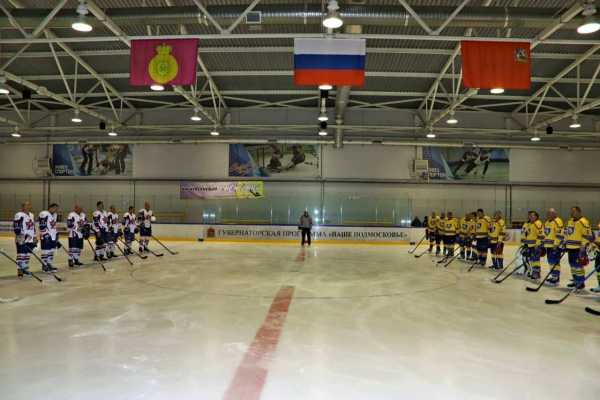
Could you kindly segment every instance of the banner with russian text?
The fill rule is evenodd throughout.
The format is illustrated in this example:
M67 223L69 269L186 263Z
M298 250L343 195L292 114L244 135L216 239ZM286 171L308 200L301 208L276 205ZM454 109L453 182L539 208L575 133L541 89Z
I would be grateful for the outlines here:
M53 144L52 168L54 176L132 176L133 168L133 161L132 146L127 144Z
M131 40L130 65L130 84L134 86L149 86L155 84L166 85L193 85L196 81L197 55L198 39L144 39L144 40Z
M264 182L260 181L238 181L234 182L180 182L180 199L247 199L264 198Z
M423 159L429 160L429 178L436 180L455 180L488 182L508 182L509 178L510 154L509 149L495 148L483 148L476 146L467 146L462 148L440 147L423 147Z

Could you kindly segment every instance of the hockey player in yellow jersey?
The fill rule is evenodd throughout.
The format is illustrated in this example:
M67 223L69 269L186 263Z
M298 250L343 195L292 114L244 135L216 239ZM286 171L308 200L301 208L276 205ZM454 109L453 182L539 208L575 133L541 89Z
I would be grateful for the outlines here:
M470 213L466 213L464 217L459 220L459 234L458 238L460 247L460 252L459 259L466 259L466 248L467 246L469 233Z
M551 270L551 274L546 283L546 284L554 286L558 285L560 278L560 263L563 253L560 246L564 239L563 233L564 227L564 223L554 208L549 208L546 214L546 218L544 222L544 232L543 247L546 254L547 260Z
M571 208L571 216L566 225L564 231L564 241L572 274L573 280L568 286L575 287L580 290L585 288L585 273L584 269L587 262L587 245L593 240L593 236L590 223L582 214L581 210L577 205Z
M436 242L436 256L440 254L440 248L443 247L444 233L446 215L443 211L440 215L440 217L437 221Z
M490 246L492 258L492 266L489 268L496 269L503 269L503 253L505 237L505 222L502 216L501 211L495 211L494 216L489 228L489 236Z
M489 247L489 230L491 222L492 222L489 216L485 215L483 209L477 209L477 215L474 234L476 243L476 249L479 265L485 266L488 251Z
M454 217L452 212L448 210L444 224L444 255L448 257L454 257L454 248L459 228L459 223L458 219Z
M437 226L437 221L438 217L436 213L437 212L432 211L430 217L428 218L426 230L426 234L429 241L429 248L428 252L431 253L434 245L435 243L435 237Z
M543 238L543 225L539 218L539 214L535 211L528 211L528 221L523 226L521 232L521 241L523 249L523 255L525 262L526 269L529 267L528 277L534 280L540 279L541 266L540 264L541 246Z

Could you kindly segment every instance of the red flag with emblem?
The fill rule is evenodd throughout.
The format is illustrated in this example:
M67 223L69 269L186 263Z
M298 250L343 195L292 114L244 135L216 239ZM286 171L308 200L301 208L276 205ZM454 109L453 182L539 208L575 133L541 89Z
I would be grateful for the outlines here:
M530 89L531 81L531 61L530 46L529 42L481 41L461 41L463 84L466 88L490 89L497 88L521 90Z

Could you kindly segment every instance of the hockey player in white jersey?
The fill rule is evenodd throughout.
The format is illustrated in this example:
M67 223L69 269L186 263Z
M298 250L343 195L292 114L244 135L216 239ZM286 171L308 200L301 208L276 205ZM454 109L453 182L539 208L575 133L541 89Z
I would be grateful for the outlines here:
M108 241L108 217L107 213L104 209L104 205L102 201L97 201L97 209L93 212L92 217L92 223L91 228L94 233L96 238L95 261L106 261L106 244Z
M153 212L150 208L150 202L144 202L144 208L139 211L138 214L140 229L139 251L141 252L148 251L148 247L149 241L152 236L152 224L157 219L153 216Z
M69 257L68 263L70 268L83 265L80 261L81 253L83 249L84 239L87 233L87 229L86 217L80 205L79 204L75 204L72 211L68 214L67 221L68 237L69 251L68 249Z
M38 216L42 252L41 257L43 264L43 272L55 272L59 270L53 266L55 250L60 247L59 238L57 227L57 218L58 204L52 203L47 210L42 211Z
M111 205L107 214L108 232L107 254L108 258L115 257L115 243L118 239L121 234L121 225L117 211L115 207Z
M123 230L126 247L124 252L128 255L133 254L131 248L132 243L135 239L135 234L139 232L135 211L133 206L129 206L128 212L124 214L123 219Z
M34 216L31 212L32 207L30 202L28 201L22 204L20 211L15 214L13 221L13 230L15 235L15 239L17 254L17 273L19 278L21 278L25 275L31 276L29 269L30 253L34 250L37 245L36 230Z

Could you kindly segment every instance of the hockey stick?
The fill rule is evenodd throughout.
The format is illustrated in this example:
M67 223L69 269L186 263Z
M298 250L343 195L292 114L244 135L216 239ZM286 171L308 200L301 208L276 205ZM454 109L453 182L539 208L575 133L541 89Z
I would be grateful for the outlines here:
M518 252L517 256L514 257L512 261L508 264L493 278L492 277L492 281L495 281L518 259L520 254L518 253L520 252L522 248L521 247L516 251ZM515 272L524 265L519 265L518 267L513 270L513 272Z
M443 265L444 267L445 268L446 268L454 261L459 258L460 255L460 251L459 253L453 256L447 263Z
M114 242L114 244L118 249L124 257L125 257L129 264L133 266L134 264L125 253L121 247L119 246L118 242Z
M1 254L12 262L19 267L19 266L16 260L15 260L11 257L2 249L0 249L0 254ZM27 275L31 275L34 278L41 283L44 281L32 272L30 271L26 271L28 272Z
M91 242L89 238L86 239L86 240L90 247L93 253L96 257L95 258L97 257L95 249ZM98 258L97 262L99 263L104 271L105 272L107 272L107 270L105 266L99 258Z
M415 258L419 258L426 254L426 253L430 250L426 249L424 251L418 254L414 254L414 256Z
M166 250L172 255L176 255L179 253L174 251L173 251L165 245L158 239L154 236L151 236L152 238L153 239L158 243Z
M156 257L161 257L165 255L162 253L157 253L153 251L148 247L146 246L147 249L150 253ZM140 244L141 244L138 239L134 240L139 243Z
M600 316L600 311L598 310L596 310L590 307L585 307L585 311L593 315Z
M131 246L126 243L126 242L119 238L119 242L120 241L124 244L126 249L127 249L132 253L144 260L148 258L148 256L140 254L141 253L137 252L131 248Z
M558 265L554 265L538 286L534 288L528 287L526 287L526 290L532 292L537 292L540 290L552 273L557 267L560 268L560 263L563 257L566 252L563 252L559 261Z
M29 250L31 251L29 253L39 262L40 262L43 268L49 268L48 264L43 261L37 254L35 254L33 250ZM58 282L62 282L64 280L53 272L49 272L43 271L53 276Z
M427 235L424 235L421 239L413 248L408 251L409 254L413 254L423 241L426 239Z
M546 299L545 302L547 304L559 304L563 302L573 293L578 290L576 286L575 286L570 290L568 291L566 295L561 298L557 300L550 299ZM584 282L588 280L592 275L596 273L596 269L593 269L589 274L584 277Z

